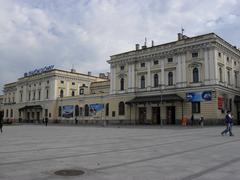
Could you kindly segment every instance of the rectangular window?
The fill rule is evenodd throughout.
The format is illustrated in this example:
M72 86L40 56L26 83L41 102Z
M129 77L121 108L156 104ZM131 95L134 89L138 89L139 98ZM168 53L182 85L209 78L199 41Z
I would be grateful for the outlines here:
M168 58L168 63L169 63L173 62L173 58Z
M112 117L115 117L115 111L112 111Z
M45 109L45 117L49 116L48 115L48 109Z
M198 57L198 53L197 52L193 52L192 54L192 58L194 58Z
M154 62L154 65L158 65L159 63L158 59L157 61L156 59Z
M75 82L72 82L72 85L75 85Z
M120 66L120 69L123 70L124 70L124 66Z
M61 84L64 84L64 81L61 81Z
M80 88L79 95L83 95L84 93L84 89L82 88Z
M221 53L219 51L218 56L220 59L221 57Z
M200 102L192 102L192 113L200 113Z
M141 67L145 67L145 63L141 63Z

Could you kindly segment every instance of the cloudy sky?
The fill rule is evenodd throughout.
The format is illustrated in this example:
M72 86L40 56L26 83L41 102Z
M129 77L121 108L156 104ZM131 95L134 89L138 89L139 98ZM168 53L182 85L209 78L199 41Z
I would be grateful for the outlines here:
M240 47L240 0L146 0L56 0L0 0L0 89L3 89L3 84L13 82L27 71L42 67L46 65L55 65L55 67L66 70L70 70L72 66L79 72L86 73L91 70L93 74L109 71L109 66L106 62L110 55L134 49L136 43L143 44L146 36L149 41L154 40L155 44L159 44L176 40L177 34L181 30L181 26L185 27L185 35L192 36L212 32L216 33L223 38L234 45Z

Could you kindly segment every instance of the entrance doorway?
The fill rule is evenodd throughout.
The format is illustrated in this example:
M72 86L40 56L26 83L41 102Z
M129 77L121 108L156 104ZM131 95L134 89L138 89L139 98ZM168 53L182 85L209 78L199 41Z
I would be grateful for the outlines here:
M145 124L146 120L146 107L139 107L139 123L141 124Z
M167 112L166 111L167 118L166 121L167 119L166 123L169 124L175 124L175 106L168 106L166 110Z
M37 117L36 118L38 123L40 123L40 112L37 112Z
M160 118L160 107L152 107L152 123L155 124L161 124L160 121L161 123Z

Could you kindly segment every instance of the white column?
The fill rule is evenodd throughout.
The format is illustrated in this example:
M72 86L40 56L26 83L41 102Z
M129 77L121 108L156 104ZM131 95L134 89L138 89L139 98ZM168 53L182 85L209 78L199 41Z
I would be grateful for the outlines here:
M151 70L150 72L151 65L151 61L148 61L147 64L147 90L150 90L151 86Z
M215 58L215 50L212 48L209 52L210 69L210 78L211 84L215 84L216 82L216 76L217 78L216 74L217 62L216 62L217 60Z
M132 88L132 64L128 64L128 91L130 92Z
M227 58L224 54L223 56L224 60L224 67L222 69L222 73L224 85L227 86L227 68L226 70L227 65L226 62Z
M231 66L232 68L230 72L230 84L232 85L236 84L235 83L234 77L235 79L234 74L234 61L232 58Z
M160 61L161 69L161 81L160 82L163 89L165 85L164 69L164 63L165 59L161 59Z
M181 56L181 63L182 61L181 65L182 64L181 68L182 78L182 87L186 87L186 82L187 84L186 79L186 73L187 69L186 64L186 56L187 55L183 54Z
M209 72L210 68L210 66L209 62L210 64L209 59L209 49L205 48L207 49L204 49L204 67L205 71L204 75L205 79L204 77L205 85L209 84L210 76L210 70Z
M116 67L114 64L113 68L112 73L113 71L113 77L112 80L113 78L112 84L113 82L112 86L113 84L113 89L112 90L114 95L116 92Z
M113 80L114 82L113 75L113 69L114 69L112 64L111 63L110 76L110 94L113 94Z
M134 92L136 88L135 77L135 64L132 64L132 77L131 75L132 79L132 87L133 89L132 88L133 92Z
M176 76L176 83L177 87L180 87L181 75L181 69L180 71L181 67L181 56L179 55L178 54L176 58L177 58Z

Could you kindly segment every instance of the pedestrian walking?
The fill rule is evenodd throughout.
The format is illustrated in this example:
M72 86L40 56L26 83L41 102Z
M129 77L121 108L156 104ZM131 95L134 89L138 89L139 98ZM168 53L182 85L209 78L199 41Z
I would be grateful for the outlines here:
M3 131L3 122L1 118L0 120L0 128L1 134Z
M47 127L48 123L48 118L45 118L45 124Z
M230 136L233 136L232 130L233 122L233 118L230 111L227 111L227 114L225 118L226 129L223 131L221 133L222 136L227 134L228 132Z

